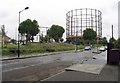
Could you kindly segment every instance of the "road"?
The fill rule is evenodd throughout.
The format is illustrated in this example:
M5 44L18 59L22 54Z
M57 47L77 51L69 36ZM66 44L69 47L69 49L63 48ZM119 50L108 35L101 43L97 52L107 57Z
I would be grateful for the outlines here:
M95 57L101 59L102 59L104 60L100 62L99 61L98 59L98 64L99 63L103 63L101 64L106 63L106 59L103 59L103 57L100 56L105 56L106 54L106 52L99 54L99 56L96 55L98 54L91 53L95 50L91 50L89 51L77 52L69 53L65 53L53 55L44 56L42 57L38 57L22 59L17 59L13 60L3 61L1 67L2 65L2 76L3 74L2 79L4 81L37 81L42 80L53 75L58 73L64 71L65 68L71 65L78 63L82 63L89 60L93 59L93 57ZM96 61L95 63L97 63Z

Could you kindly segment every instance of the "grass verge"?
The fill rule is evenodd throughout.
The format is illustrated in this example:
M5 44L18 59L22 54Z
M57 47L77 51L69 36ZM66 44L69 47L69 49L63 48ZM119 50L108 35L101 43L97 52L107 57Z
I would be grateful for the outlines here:
M45 53L52 52L65 51L74 50L75 49L75 45L64 43L30 43L32 44L24 45L20 45L20 52L21 54L25 54L40 53ZM7 44L2 50L2 55L5 56L12 56L15 55L13 56L17 55L17 45L11 44ZM82 49L85 47L82 45L78 45L78 49Z

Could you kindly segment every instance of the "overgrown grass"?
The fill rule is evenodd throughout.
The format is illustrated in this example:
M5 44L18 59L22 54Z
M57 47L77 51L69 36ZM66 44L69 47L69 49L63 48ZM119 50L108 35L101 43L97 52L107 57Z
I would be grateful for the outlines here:
M75 45L64 43L30 43L32 44L24 45L20 45L20 53L23 54L27 54L38 53L53 52L63 51L74 50L75 49ZM1 55L5 56L3 55L8 55L12 56L13 55L17 55L17 45L11 44L6 45L3 49L3 54ZM83 45L79 45L78 48L79 49L81 49L85 47Z
M17 54L17 45L13 44L5 44L4 46L3 44L2 55L16 55ZM14 52L12 52L13 50ZM15 51L15 50L16 50L16 51Z

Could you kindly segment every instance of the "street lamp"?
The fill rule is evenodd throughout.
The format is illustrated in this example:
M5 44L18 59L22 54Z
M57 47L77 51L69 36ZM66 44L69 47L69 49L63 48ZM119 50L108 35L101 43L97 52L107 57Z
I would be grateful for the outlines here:
M75 51L77 51L77 41L78 31L76 31L75 43Z
M19 32L18 30L18 59L20 56L20 48L19 50L20 46L20 42L19 35L20 37ZM20 24L20 13L25 10L29 9L29 7L25 7L23 10L19 11L19 26Z

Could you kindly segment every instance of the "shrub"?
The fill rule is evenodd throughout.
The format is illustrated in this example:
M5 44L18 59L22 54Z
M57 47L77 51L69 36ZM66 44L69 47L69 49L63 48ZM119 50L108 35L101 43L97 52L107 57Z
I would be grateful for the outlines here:
M53 49L47 48L46 51L49 52L55 52L55 49Z
M13 53L17 53L18 49L17 51L17 48L12 48L8 50Z

